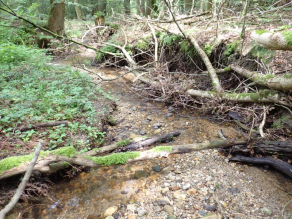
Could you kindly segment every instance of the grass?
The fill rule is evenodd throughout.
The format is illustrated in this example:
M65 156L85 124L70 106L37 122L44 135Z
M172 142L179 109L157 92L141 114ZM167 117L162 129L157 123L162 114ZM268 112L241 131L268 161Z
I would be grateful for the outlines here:
M95 85L89 76L83 73L73 70L66 66L58 67L46 64L51 58L45 55L45 51L22 45L0 41L0 63L1 67L0 74L0 129L7 139L17 139L25 144L34 138L41 138L49 140L49 149L51 150L61 146L75 145L78 150L84 151L89 150L91 142L101 142L105 134L98 130L95 126L97 122L96 110L93 103L101 96L105 96L103 90ZM70 120L70 125L65 127L64 125L48 128L44 131L40 131L32 129L25 132L14 131L16 127L29 124L34 124L42 122L60 121L62 120ZM87 140L84 142L79 142L71 137L80 133L85 134ZM21 144L17 144L16 149L21 150Z

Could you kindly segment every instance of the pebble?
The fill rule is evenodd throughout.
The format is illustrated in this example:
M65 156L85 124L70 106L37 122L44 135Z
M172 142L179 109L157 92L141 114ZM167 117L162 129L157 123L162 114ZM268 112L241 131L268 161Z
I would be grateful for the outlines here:
M141 130L139 133L142 135L144 135L148 133L144 130Z
M168 167L166 167L162 169L161 173L165 175L169 174L170 172L170 168Z
M111 206L113 207L109 207L104 213L104 217L111 216L118 210L118 207L116 206Z
M170 214L173 214L174 210L173 209L170 205L165 205L163 208L164 211Z
M206 205L205 208L205 210L210 211L215 211L216 209L217 208L213 205Z
M147 171L141 170L137 170L136 172L135 170L134 179L139 179L143 177L148 177L148 175L149 175Z
M132 212L136 211L136 210L138 206L137 204L128 204L127 206L127 210L131 211Z
M263 208L262 209L262 210L264 214L269 216L272 215L272 211L270 209L266 207L265 207Z
M162 188L161 191L162 194L166 194L167 191L168 193L169 189L167 186L166 188Z
M169 205L170 204L170 200L166 197L162 197L160 198L155 201L156 204L160 206Z
M186 198L186 194L182 193L179 191L175 191L173 195L174 197L175 198L181 200L185 200Z
M141 209L139 209L138 212L138 216L142 217L143 216L148 214L148 212L143 208Z
M104 219L114 219L114 217L112 216L108 216Z
M177 219L177 217L173 215L169 215L168 214L167 219Z
M198 213L203 216L207 215L207 213L201 210L199 210Z
M183 188L184 190L188 190L191 186L190 183L188 183L184 185Z
M153 126L153 128L157 129L163 126L162 125L161 123L154 123Z

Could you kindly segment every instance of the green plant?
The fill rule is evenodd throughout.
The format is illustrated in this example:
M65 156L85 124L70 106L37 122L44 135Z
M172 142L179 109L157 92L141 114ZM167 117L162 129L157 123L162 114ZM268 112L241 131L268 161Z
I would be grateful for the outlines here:
M213 49L212 44L207 44L204 46L204 50L208 57L209 56L210 56L212 52Z
M122 140L116 143L116 145L120 147L128 145L130 143L130 139L124 139L126 140Z
M226 51L225 49L224 55L228 57L235 52L238 46L238 42L240 41L236 40L234 41L230 44L226 46Z

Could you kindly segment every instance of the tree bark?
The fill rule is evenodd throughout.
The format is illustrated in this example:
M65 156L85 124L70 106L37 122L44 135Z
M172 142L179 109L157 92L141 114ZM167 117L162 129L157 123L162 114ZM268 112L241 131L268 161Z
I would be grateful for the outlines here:
M152 9L152 7L151 0L147 0L146 3L146 7L145 16L150 16Z
M141 0L141 5L140 3L141 11L143 16L146 16L145 5L145 0Z
M141 9L140 0L136 0L136 7L137 13L139 16L142 12ZM142 15L143 15L143 14L142 13Z
M75 8L77 19L80 20L82 19L82 12L80 6L76 5L75 4ZM77 4L78 4L78 0L74 0L74 3Z
M98 11L102 12L104 15L105 17L106 15L106 10L107 0L99 0L98 3L99 3L98 6Z
M65 22L65 4L63 0L61 3L54 3L55 0L50 0L50 4L51 6L48 23L48 30L59 35L63 35L64 34Z
M189 15L193 9L192 6L193 0L186 0L185 3L185 10Z
M130 15L131 14L130 5L130 0L124 0L124 2L125 14Z

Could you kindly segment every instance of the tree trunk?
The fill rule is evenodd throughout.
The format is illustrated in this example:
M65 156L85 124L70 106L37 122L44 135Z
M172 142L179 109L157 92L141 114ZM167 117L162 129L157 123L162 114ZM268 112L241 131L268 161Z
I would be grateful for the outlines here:
M124 4L125 14L130 15L131 11L130 10L130 0L124 0Z
M208 0L207 7L207 11L211 10L212 8L213 0Z
M141 5L140 5L142 14L143 16L147 15L145 13L145 0L141 0Z
M105 17L106 15L106 9L107 1L105 0L99 0L98 3L99 3L98 6L98 11L102 12L104 15Z
M185 3L185 11L188 12L189 15L193 9L192 6L192 4L193 0L186 0Z
M140 15L142 11L141 10L140 0L136 0L136 6L137 14Z
M80 20L82 19L82 12L80 6L76 5L75 4L75 8L77 19ZM78 0L75 0L74 3L77 4L78 4Z
M64 17L65 19L65 4L63 0L61 3L54 3L54 0L50 0L51 7L50 12L49 20L48 21L48 30L49 30L59 35L63 35L65 26Z
M151 14L152 9L151 0L147 0L146 9L145 15L147 16Z

